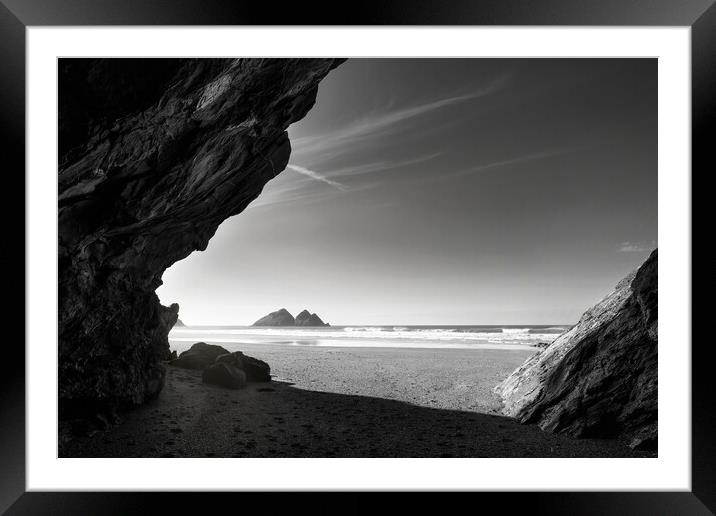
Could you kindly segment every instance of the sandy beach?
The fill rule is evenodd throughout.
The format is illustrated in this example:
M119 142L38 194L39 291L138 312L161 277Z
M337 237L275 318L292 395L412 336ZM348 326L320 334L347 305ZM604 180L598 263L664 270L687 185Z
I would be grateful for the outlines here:
M271 364L272 382L254 383L242 390L231 390L202 384L200 372L168 367L167 384L158 399L124 415L121 424L78 439L61 451L61 456L74 457L642 457L651 455L633 451L616 441L577 439L544 433L534 425L524 425L499 415L500 403L491 390L531 354L529 350L396 349L312 347L262 343L240 345L241 351Z

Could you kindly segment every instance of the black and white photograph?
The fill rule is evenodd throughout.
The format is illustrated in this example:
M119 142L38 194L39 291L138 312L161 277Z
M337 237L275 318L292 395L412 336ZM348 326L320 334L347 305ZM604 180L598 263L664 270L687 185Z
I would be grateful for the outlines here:
M658 59L648 58L337 58L61 58L57 60L58 374L58 457L291 458L658 458Z
M110 0L0 0L0 109L4 164L6 332L0 381L0 514L138 514L157 506L177 515L259 505L264 512L379 512L390 492L407 493L397 506L404 512L445 510L444 495L457 494L472 507L497 506L540 516L685 514L707 516L716 510L712 345L702 332L709 276L693 257L709 219L692 208L714 166L716 0L471 0L268 4L236 0L118 1Z

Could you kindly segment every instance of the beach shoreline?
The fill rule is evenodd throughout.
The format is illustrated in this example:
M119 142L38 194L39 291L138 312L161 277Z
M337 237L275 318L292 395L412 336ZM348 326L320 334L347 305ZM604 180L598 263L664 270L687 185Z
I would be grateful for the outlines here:
M492 389L536 350L495 350L317 347L262 343L238 345L242 352L270 363L272 382L251 384L244 390L229 390L201 383L201 372L167 366L167 384L157 399L124 415L123 423L75 440L62 450L62 457L88 457L647 457L652 455L634 451L615 441L572 438L545 433L533 425L524 425L500 415L501 404Z
M292 384L295 388L336 394L364 396L394 400L432 408L498 414L502 404L492 389L537 350L533 348L516 349L409 348L384 346L379 348L358 346L351 347L311 346L261 343L240 345L241 351L267 362L272 366L272 379Z

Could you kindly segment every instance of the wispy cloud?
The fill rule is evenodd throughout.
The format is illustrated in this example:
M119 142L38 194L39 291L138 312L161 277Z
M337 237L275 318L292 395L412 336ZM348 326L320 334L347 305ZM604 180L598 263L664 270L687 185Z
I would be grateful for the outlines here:
M442 153L434 153L407 160L388 160L334 169L329 172L321 172L305 167L293 164L287 165L287 169L297 172L301 176L282 175L267 186L261 196L252 203L249 207L254 208L263 206L296 202L310 202L328 198L337 194L362 191L378 186L381 181L362 181L358 183L354 182L349 185L335 180L334 178L362 175L397 169L433 159ZM330 185L331 189L315 189L316 182L324 183ZM306 181L297 177L309 178L314 181Z
M286 168L293 170L308 177L313 179L327 184L344 192L347 188L346 186L336 181L330 179L318 172L309 169L305 167L300 166L293 164L288 164Z
M621 252L645 252L652 251L656 246L656 241L653 240L649 242L623 242L619 244L618 249Z
M418 164L435 158L442 153L433 153L426 155L404 160L389 160L360 164L333 169L327 172L320 172L310 168L290 163L286 168L292 170L312 179L329 185L341 191L346 191L354 189L357 185L350 186L333 179L344 177L361 175L386 171L395 170L408 166ZM307 188L306 184L289 184L281 189L286 192L299 190Z
M404 122L449 106L455 105L493 93L501 89L506 79L505 77L500 77L483 88L466 94L443 98L434 101L390 111L372 114L356 121L341 129L333 131L329 134L292 139L292 145L295 152L302 155L331 150L338 146L353 145L362 139L376 137L382 135L386 132L397 129Z
M528 154L508 159L494 161L473 166L450 172L443 173L426 179L428 181L435 181L464 176L496 168L518 164L536 161L577 151L582 149L582 147L573 147L571 148L557 149Z
M386 171L395 170L408 166L419 164L433 159L441 155L441 152L437 152L410 159L402 160L387 160L360 164L338 168L331 171L331 177L340 177L353 176Z
M250 204L246 209L252 209L281 204L286 204L294 202L310 202L325 199L330 196L325 192L321 192L301 190L302 191L296 190L295 191L278 193L274 192L265 192Z
M447 97L420 104L369 114L343 127L324 134L302 137L291 137L292 158L310 166L289 163L286 168L313 180L309 182L297 180L285 180L267 189L250 207L255 207L273 204L323 199L341 192L364 190L380 184L374 180L357 184L355 180L348 185L340 179L394 170L432 160L443 153L437 152L406 159L390 159L345 165L345 161L337 166L326 166L348 153L361 148L363 156L370 155L370 139L385 139L390 134L397 131L410 132L411 126L406 122L439 110L490 94L502 88L507 77L500 77L483 88L464 94ZM329 190L317 190L314 185L319 182L332 186Z
M324 188L318 189L308 186L308 184L316 184L303 182L299 183L293 182L286 184L273 187L269 184L261 195L248 206L247 209L257 208L282 204L296 203L307 204L319 201L327 200L347 193L347 190L339 190L331 188ZM354 193L366 190L376 186L374 183L351 186L350 192Z
M563 150L555 150L539 152L504 160L501 160L479 165L462 170L449 175L451 177L468 174L515 164L530 162L566 153L570 151L570 149L565 149Z

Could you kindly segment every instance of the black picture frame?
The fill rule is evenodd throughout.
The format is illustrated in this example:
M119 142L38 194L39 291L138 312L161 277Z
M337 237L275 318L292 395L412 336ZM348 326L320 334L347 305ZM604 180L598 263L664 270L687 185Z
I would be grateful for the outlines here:
M31 26L58 25L582 25L691 26L692 119L692 193L705 195L704 189L693 188L695 178L699 184L716 170L711 134L716 133L716 7L713 0L442 0L368 0L352 3L291 2L286 5L238 0L0 0L0 103L5 201L5 244L1 254L5 287L14 293L5 314L7 321L19 321L25 309L24 279L16 272L22 269L27 273L25 250L25 227L18 222L25 198L25 29ZM692 492L489 493L469 494L481 503L488 502L534 514L707 514L716 513L715 425L712 374L712 341L696 340L695 324L692 328ZM25 492L25 352L14 337L3 345L4 370L0 376L0 510L12 514L134 514L149 511L149 503L161 503L163 512L206 509L206 495L174 493L53 493ZM353 493L334 506L331 497L271 495L271 513L304 506L314 512L369 512L385 503L374 499L383 495ZM235 504L240 507L266 503L250 493L212 494L212 504ZM424 509L436 502L416 493L410 498ZM708 219L692 210L693 228L702 227ZM710 282L696 281L691 295L707 290ZM705 317L691 317L703 327ZM696 265L692 244L692 276ZM671 343L687 345L689 332L685 329L684 343ZM693 314L699 307L692 296ZM55 348L48 343L48 354Z

